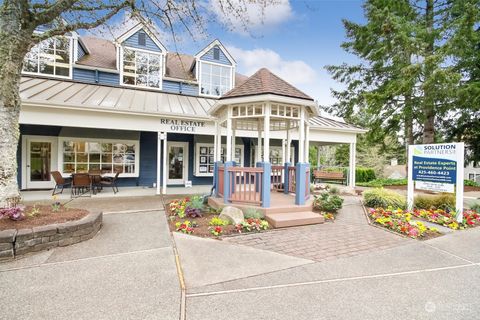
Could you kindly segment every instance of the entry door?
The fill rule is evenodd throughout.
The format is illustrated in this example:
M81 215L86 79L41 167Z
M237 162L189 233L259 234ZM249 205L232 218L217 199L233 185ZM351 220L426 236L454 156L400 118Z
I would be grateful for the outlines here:
M186 179L188 181L188 143L182 142L168 142L168 184L184 184Z
M51 171L57 170L56 166L57 166L57 137L26 137L25 153L26 155L24 170L25 181L27 189L33 189L52 188L56 185L51 176Z

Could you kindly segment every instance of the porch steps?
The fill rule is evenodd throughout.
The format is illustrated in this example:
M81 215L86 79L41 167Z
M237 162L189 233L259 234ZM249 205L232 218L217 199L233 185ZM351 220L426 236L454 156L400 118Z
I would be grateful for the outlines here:
M324 217L320 214L309 211L297 211L293 212L269 213L266 214L266 219L273 228L279 228L297 226L316 224L324 223Z

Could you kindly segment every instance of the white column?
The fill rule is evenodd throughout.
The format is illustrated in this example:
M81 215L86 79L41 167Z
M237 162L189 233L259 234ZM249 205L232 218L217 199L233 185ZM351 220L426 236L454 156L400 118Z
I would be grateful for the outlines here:
M305 162L304 158L305 152L304 154L305 140L305 120L304 109L305 108L301 107L300 112L299 131L299 144L298 142L299 148L299 162L301 163Z
M270 148L269 150L270 126L270 103L265 104L264 115L265 113L264 122L264 149L263 156L264 154L263 161L265 162L269 162L269 155Z
M220 161L221 159L221 142L222 138L221 131L221 123L217 121L216 124L216 136L215 155L215 161Z
M162 190L162 194L164 194L165 195L167 191L167 177L168 169L167 171L168 165L167 145L167 132L164 132L163 137L164 135L163 144L163 165Z
M217 148L218 142L217 144L218 138L218 130L219 124L218 126L218 121L215 121L215 126L214 143L214 162L218 161L217 154Z
M355 187L355 170L356 166L355 162L356 154L356 143L351 143L349 153L350 153L349 164L349 186L353 188Z
M309 162L309 150L310 142L309 140L310 126L307 119L305 126L305 162Z
M281 140L282 146L282 158L281 162L282 166L287 160L286 155L286 140L284 139Z
M231 108L232 107L228 106L227 120L226 145L226 161L232 161L232 127Z
M161 150L162 136L161 132L157 132L157 162L156 181L156 194L159 195L160 195L161 189L160 184L161 186L161 171L160 173L161 167Z
M260 120L258 120L258 132L257 149L256 158L256 162L261 162L262 160L262 124ZM254 165L255 167L255 164Z
M236 160L235 159L235 155L236 141L236 131L235 126L236 128L236 123L237 122L233 121L232 138L232 156L232 161ZM240 165L239 163L238 165Z
M286 161L291 162L293 165L294 163L294 161L291 161L291 138L290 125L290 121L287 126L287 134L286 151Z

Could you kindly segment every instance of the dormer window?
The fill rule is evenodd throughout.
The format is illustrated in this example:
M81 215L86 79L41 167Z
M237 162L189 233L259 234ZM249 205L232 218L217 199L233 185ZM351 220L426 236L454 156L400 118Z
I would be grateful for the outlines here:
M216 64L206 62L202 61L200 64L200 93L203 95L219 97L229 91L232 87L232 78L233 68L230 66L224 66Z
M46 75L69 78L71 77L71 38L65 37L56 37L45 40L34 46L31 50L25 57L23 65L23 72L29 74L37 74Z
M128 48L124 48L123 51L123 67L122 65L123 75L122 80L124 85L140 86L161 89L162 64L163 60L161 54L157 54L145 51L137 50Z

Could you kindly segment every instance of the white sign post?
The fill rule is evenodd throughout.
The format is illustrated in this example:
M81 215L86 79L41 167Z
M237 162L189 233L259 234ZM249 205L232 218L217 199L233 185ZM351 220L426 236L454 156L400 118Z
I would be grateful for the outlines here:
M456 200L457 222L463 221L463 201L464 179L464 143L445 143L443 144L410 145L408 150L408 185L407 202L409 211L413 209L414 201L414 188L438 192L456 193Z

